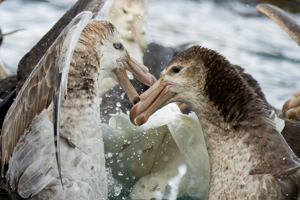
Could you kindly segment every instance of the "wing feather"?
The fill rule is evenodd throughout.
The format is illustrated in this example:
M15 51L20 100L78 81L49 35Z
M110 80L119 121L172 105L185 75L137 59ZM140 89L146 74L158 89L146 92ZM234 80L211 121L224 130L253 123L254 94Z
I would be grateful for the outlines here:
M55 97L57 103L54 115L54 119L59 119L59 112L61 97L66 91L67 78L69 67L75 46L83 29L92 17L92 13L88 10L77 15L69 24L51 46L36 66L26 81L14 102L7 113L2 127L2 131L0 148L1 154L1 174L4 178L4 167L9 161L10 157L13 152L14 148L18 142L24 131L28 130L35 116L39 114L51 104ZM55 128L56 135L59 131L58 124ZM55 75L59 73L59 77Z
M257 10L271 19L276 23L285 31L296 41L299 46L300 44L300 25L291 15L279 8L275 6L269 4L265 4L261 3L263 4L259 4L256 6Z

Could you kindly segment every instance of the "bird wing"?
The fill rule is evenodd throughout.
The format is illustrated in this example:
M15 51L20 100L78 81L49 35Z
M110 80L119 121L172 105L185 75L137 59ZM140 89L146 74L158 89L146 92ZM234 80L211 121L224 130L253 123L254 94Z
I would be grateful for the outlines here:
M269 4L265 4L261 3L263 4L259 4L256 6L257 10L271 19L275 22L284 30L296 41L299 46L300 44L300 25L290 14L275 6Z
M90 161L91 156L87 156L84 152L79 149L70 152L71 146L67 145L67 140L61 142L66 144L61 146L60 152L69 152L67 153L62 153L61 157L64 162L63 178L64 186L67 189L62 190L61 185L57 178L57 169L55 157L55 151L53 147L54 138L53 137L53 124L48 115L46 110L43 110L31 123L29 131L22 135L14 150L9 162L9 168L7 172L6 180L13 192L17 189L18 195L25 199L33 197L35 199L75 199L97 199L98 188L93 183L94 179L87 173L78 174L78 170L81 171L87 168L87 165L77 165L77 162L71 162L74 158L74 156L78 156L81 163Z
M39 115L46 107L47 109L53 100L54 104L53 118L54 122L55 144L57 146L59 137L57 137L57 133L59 133L59 113L61 98L62 95L66 95L67 79L69 67L74 49L76 44L83 29L92 17L92 13L88 10L77 15L61 33L59 36L47 51L33 70L23 86L16 99L7 113L2 128L2 132L0 145L1 155L1 174L4 178L4 167L9 161L10 157L13 152L14 148L18 142L24 131L28 130L35 116ZM59 162L59 154L57 149L58 166L60 171Z

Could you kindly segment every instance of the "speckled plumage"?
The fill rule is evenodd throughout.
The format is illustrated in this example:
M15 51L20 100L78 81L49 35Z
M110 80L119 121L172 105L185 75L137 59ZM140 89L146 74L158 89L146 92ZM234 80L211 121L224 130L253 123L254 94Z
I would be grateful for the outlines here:
M243 81L241 77L229 62L225 58L213 51L196 46L190 49L173 60L169 66L173 66L174 63L192 67L186 69L188 74L193 75L188 71L199 69L204 72L201 77L198 73L189 79L199 79L190 86L200 89L200 95L198 91L198 105L191 105L198 115L203 128L210 157L211 167L211 180L210 199L221 197L235 198L254 197L258 199L262 197L283 199L297 195L297 187L293 182L293 177L281 179L282 173L286 173L292 168L299 168L300 162L282 137L275 128L274 124L268 117L267 109L265 111L262 101L258 99L254 93ZM189 65L192 60L199 65ZM202 81L198 78L204 78L204 85L200 86Z
M7 181L7 189L13 192L17 191L22 198L43 199L107 199L107 180L105 166L104 147L100 125L100 116L99 79L109 76L125 85L124 89L134 95L127 84L128 80L125 69L133 69L137 76L142 75L141 80L147 84L149 80L146 68L135 63L122 44L122 38L114 26L108 21L90 20L93 14L89 12L84 12L77 15L49 49L31 74L9 110L4 122L1 138L1 158L2 166L9 162L5 177ZM61 138L60 148L61 162L61 173L64 190L60 182L60 177L57 168L55 156L57 152L54 147L53 133L56 129L59 135L57 141ZM2 167L2 177L7 167ZM54 102L59 102L57 108ZM58 128L54 125L58 123Z
M99 26L97 21L92 21L84 30L76 46L69 72L67 101L63 101L61 106L60 127L60 134L76 146L72 146L65 142L61 144L62 166L62 180L65 185L65 190L63 190L58 180L54 146L53 145L53 105L50 98L50 107L35 118L33 124L28 120L29 131L23 135L17 144L9 164L9 168L7 174L7 179L11 190L18 190L19 195L26 198L33 196L32 199L72 199L74 198L105 199L107 194L107 189L105 173L104 149L101 136L99 113L99 100L97 94L98 87L93 84L98 78L99 71L96 66L99 66L98 54L94 55L101 49L88 48L84 48L89 40L86 33ZM103 26L111 25L102 22ZM88 57L92 50L95 53ZM33 101L35 105L39 106L38 102ZM87 57L91 63L87 63ZM48 92L51 94L51 87ZM100 29L100 33L105 30ZM43 100L45 98L37 96ZM15 104L19 103L16 99ZM76 81L77 85L73 85ZM47 95L49 93L41 93ZM6 121L3 125L7 125ZM3 137L6 136L5 131Z
M300 175L299 171L300 165L300 160L289 147L270 119L263 103L246 83L234 67L222 56L215 51L198 46L194 46L175 57L162 73L162 85L165 84L165 95L170 94L169 100L164 99L165 103L180 101L191 105L197 114L203 130L210 158L211 170L210 193L209 199L293 199L297 197L299 191ZM134 106L132 110L132 116L142 116L141 112L150 112L142 110L143 100L148 97L141 95L141 102ZM152 105L159 104L159 100L155 99ZM181 70L177 74L177 70L179 66Z

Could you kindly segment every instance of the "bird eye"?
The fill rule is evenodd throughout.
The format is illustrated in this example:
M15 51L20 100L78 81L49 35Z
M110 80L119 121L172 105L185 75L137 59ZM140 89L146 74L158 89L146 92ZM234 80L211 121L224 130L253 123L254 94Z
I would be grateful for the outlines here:
M118 50L118 49L122 49L123 46L122 43L115 43L113 44L114 48Z
M175 66L171 69L173 73L179 73L180 71L183 67L179 66Z

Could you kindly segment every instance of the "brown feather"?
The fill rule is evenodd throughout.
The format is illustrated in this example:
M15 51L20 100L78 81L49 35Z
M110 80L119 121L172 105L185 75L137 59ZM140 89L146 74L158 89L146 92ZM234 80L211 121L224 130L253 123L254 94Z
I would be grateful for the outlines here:
M274 123L269 117L269 113L261 99L259 99L240 74L241 70L227 61L223 56L212 50L198 46L194 46L175 57L162 74L166 81L176 81L173 91L177 94L173 97L172 101L176 101L181 100L185 103L189 103L197 114L202 126L210 158L211 172L210 198L224 197L231 198L253 198L250 196L242 196L251 194L255 198L276 197L280 199L286 198L286 194L289 195L287 199L296 197L300 186L300 161L288 145L283 137L276 128ZM172 73L173 66L183 66L183 70L177 74ZM276 194L263 192L267 185L266 191L276 190ZM240 187L243 183L246 186ZM191 95L186 98L187 94Z
M60 50L64 41L65 36L68 32L67 29L61 33L61 35L48 50L45 55L40 61L30 75L19 93L19 94L7 113L2 127L1 144L1 176L4 177L4 166L8 163L10 156L24 131L29 128L30 125L35 116L39 114L42 110L47 108L51 103L53 99L54 90L56 75L55 77L56 69L56 63L60 55ZM44 101L40 101L41 98Z

